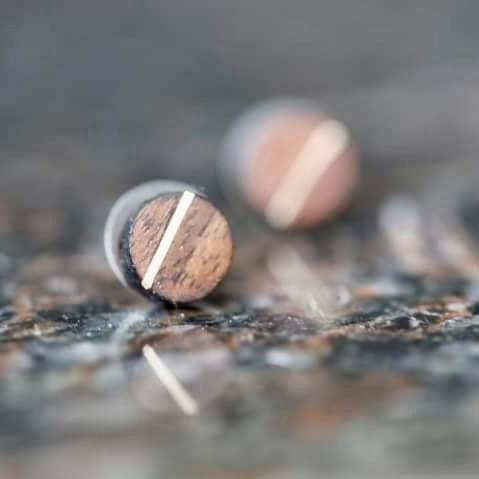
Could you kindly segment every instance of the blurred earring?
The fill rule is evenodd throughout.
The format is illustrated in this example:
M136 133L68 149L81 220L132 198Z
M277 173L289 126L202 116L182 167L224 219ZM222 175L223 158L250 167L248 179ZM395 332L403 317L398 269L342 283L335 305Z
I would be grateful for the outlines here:
M227 194L232 193L262 217L273 228L284 230L314 226L333 218L346 208L350 201L358 179L359 167L358 153L349 133L345 126L322 111L311 101L296 99L276 99L254 106L241 115L232 125L222 148L219 163L220 180Z

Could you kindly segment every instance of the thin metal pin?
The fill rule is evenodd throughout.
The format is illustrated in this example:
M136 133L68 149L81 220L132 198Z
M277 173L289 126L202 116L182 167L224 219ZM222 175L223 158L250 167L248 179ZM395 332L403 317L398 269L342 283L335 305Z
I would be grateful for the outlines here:
M148 345L143 345L142 352L146 360L156 374L171 396L176 402L182 411L187 415L191 416L197 414L199 410L199 405L191 395L187 391L157 354L152 347Z

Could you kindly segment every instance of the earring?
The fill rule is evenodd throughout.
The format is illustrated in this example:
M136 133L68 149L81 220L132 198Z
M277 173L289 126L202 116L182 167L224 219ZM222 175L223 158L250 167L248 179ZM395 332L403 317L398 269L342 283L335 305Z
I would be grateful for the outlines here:
M220 155L219 168L220 179L226 192L240 197L251 209L260 214L270 226L283 230L313 226L333 218L345 208L350 200L358 179L359 162L357 151L345 126L322 111L312 101L296 99L275 99L250 108L231 126Z
M216 288L226 275L231 265L233 253L233 243L230 228L225 218L208 200L201 192L187 184L160 180L146 183L129 190L118 199L109 213L104 232L104 246L107 259L112 271L121 283L134 289L147 298L175 303L191 302L203 298Z

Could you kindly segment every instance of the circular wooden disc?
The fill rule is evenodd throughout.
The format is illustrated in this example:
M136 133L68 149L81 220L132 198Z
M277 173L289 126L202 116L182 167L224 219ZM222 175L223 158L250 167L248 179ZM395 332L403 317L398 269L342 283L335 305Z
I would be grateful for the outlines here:
M225 218L212 204L202 197L195 195L175 231L159 269L153 268L154 274L149 276L154 278L150 289L141 284L159 248L165 249L166 231L183 194L179 192L162 195L144 205L135 217L129 230L128 245L130 259L144 293L174 302L188 302L203 298L214 289L225 276L232 262L233 244L229 226Z
M274 118L270 118L261 127L264 131L258 132L254 145L249 149L250 153L241 165L241 172L239 180L239 186L245 199L253 209L264 215L273 196L277 192L285 177L313 134L321 129L321 125L331 125L331 119L312 112L300 111L295 112L287 111L282 115L278 112ZM348 141L323 173L319 174L313 188L289 227L304 227L311 226L332 218L348 204L357 181L358 171L358 158L354 146ZM326 160L324 152L331 148L331 144L336 140L331 134L329 138L327 131L334 131L329 128L318 142L316 154L311 148L310 154L316 155L315 164L304 170L304 175L316 175L315 167L321 168L321 164ZM286 199L286 205L289 199L294 202L295 197ZM272 226L280 226L271 221Z

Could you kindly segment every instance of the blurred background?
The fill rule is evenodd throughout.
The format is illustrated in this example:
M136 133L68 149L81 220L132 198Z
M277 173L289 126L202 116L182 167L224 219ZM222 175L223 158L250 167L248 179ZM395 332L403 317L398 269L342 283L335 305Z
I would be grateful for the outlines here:
M479 3L473 0L240 0L36 1L2 0L0 20L0 477L138 477L313 478L320 469L333 476L353 477L475 477L478 465L477 313L479 257L469 243L477 236L477 195L464 206L458 199L475 191L479 174ZM108 211L118 195L139 182L155 178L182 179L203 188L220 206L229 209L215 174L219 148L232 121L250 105L274 96L304 96L318 101L349 127L362 155L362 175L357 197L346 216L313 238L329 245L315 273L326 273L348 285L358 302L333 325L310 324L309 319L281 313L281 303L230 307L214 304L189 322L190 311L168 319L157 311L131 318L132 301L115 282L103 259L101 234ZM160 417L140 407L132 376L155 385L137 351L146 340L157 344L200 397L205 388L216 393L205 378L229 385L198 419L181 418L160 387L148 404L159 402ZM444 238L452 243L436 241L433 262L422 257L430 239ZM430 211L448 218L434 230ZM235 286L240 293L251 284L246 263L246 281ZM239 239L246 224L232 216ZM451 224L458 228L461 241L451 237ZM373 275L358 281L358 271ZM421 276L430 273L439 283Z
M158 177L184 179L205 187L213 194L216 186L215 167L220 141L234 117L254 102L279 95L296 95L312 98L324 104L350 127L363 155L366 184L370 165L380 164L381 175L388 177L396 164L408 163L419 171L426 162L460 162L476 156L479 139L479 112L476 16L479 8L474 1L424 0L400 3L381 0L353 1L230 1L142 1L133 3L104 1L60 2L4 1L0 22L0 81L0 125L1 197L6 201L12 198L32 209L45 202L71 201L96 203L96 208L87 210L100 224L114 198L126 188L143 180ZM411 188L412 184L402 184L398 188ZM410 183L419 175L411 175Z

